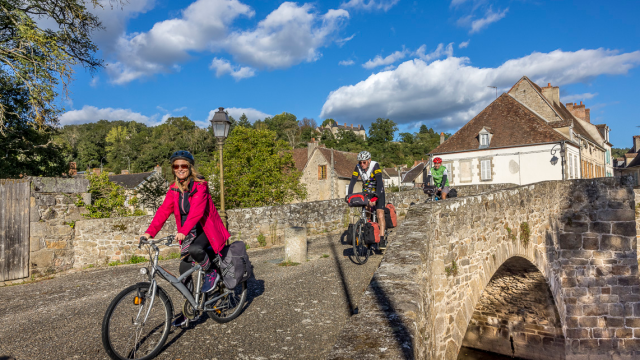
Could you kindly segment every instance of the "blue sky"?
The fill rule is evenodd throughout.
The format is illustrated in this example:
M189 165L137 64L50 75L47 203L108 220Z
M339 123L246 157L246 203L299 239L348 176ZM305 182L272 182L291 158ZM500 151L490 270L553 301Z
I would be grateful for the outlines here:
M285 111L320 122L329 116L340 123L368 125L379 116L397 121L401 131L415 131L422 123L441 131L454 132L496 98L492 85L503 93L525 74L540 85L559 85L563 102L583 101L591 111L592 123L607 123L612 130L611 139L615 147L630 147L630 135L638 133L637 89L640 61L639 1L529 1L453 0L449 1L357 0L304 2L217 0L180 1L158 0L130 0L123 8L95 10L106 29L94 36L107 67L93 76L78 67L69 99L63 104L67 112L61 116L61 125L120 119L158 124L168 117L185 115L205 127L211 111L222 105L237 117L244 111L253 120Z

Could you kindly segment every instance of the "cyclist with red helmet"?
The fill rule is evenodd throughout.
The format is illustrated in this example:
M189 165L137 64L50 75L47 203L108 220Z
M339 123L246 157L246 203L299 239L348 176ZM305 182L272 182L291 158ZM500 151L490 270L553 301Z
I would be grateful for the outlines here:
M449 192L449 183L447 178L448 174L446 167L442 166L442 159L439 157L435 157L433 160L433 167L429 169L427 178L424 185L430 185L432 178L434 184L441 193L441 198L446 199Z

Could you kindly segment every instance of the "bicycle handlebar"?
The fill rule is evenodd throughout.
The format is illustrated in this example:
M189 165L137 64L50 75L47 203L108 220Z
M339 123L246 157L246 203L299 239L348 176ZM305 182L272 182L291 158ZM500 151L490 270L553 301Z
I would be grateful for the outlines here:
M142 245L143 244L154 245L162 242L166 240L166 246L171 246L175 237L175 235L171 235L155 240L148 240L145 236L141 236L139 242L138 248L140 249Z

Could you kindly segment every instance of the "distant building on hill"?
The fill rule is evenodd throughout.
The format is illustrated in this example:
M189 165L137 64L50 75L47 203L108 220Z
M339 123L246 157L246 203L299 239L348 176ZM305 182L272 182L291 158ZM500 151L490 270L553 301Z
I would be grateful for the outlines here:
M338 125L335 121L331 121L330 123L325 125L324 127L320 126L315 130L322 134L326 130L330 131L334 136L337 136L340 130L350 131L361 137L366 140L366 132L365 128L361 125L354 126L352 123L349 127L345 122L344 125Z

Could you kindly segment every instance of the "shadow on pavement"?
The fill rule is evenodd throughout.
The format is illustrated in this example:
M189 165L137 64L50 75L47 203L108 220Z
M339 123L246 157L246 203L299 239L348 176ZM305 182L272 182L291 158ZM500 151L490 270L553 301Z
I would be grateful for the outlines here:
M357 308L355 308L352 300L341 263L338 257L337 251L333 242L331 242L330 245L334 261L339 274L342 286L343 294L346 300L347 305L347 309L350 315L350 316L357 313Z
M370 284L372 290L379 308L384 314L389 328L392 329L394 338L402 352L404 359L414 359L414 344L410 333L406 326L399 315L394 308L385 292L380 285L376 276L375 275Z
M265 284L264 280L260 280L256 279L254 275L252 274L247 283L247 288L248 292L247 297L245 308L249 306L255 298L259 297L264 293L265 289Z
M0 360L16 360L16 358L11 356L0 356Z

